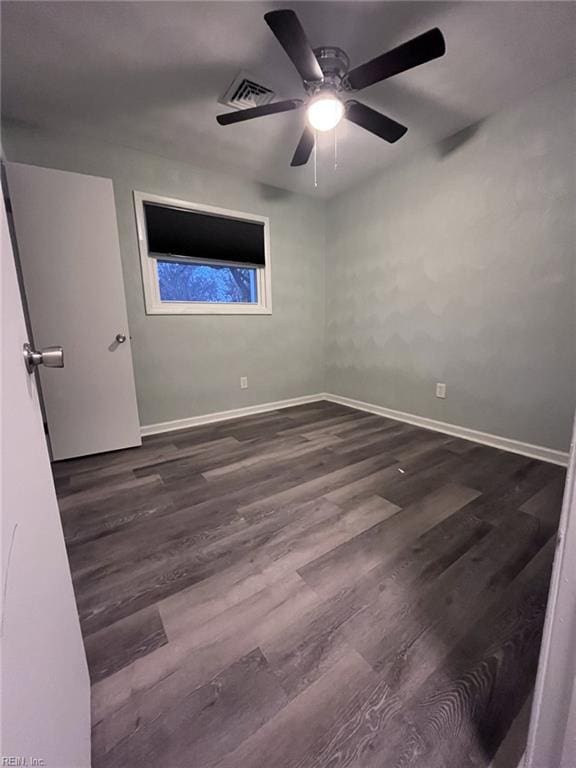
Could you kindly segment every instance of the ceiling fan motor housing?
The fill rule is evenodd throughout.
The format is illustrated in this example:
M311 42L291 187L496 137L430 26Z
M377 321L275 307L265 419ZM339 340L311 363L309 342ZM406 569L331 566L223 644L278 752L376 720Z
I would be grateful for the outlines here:
M324 76L324 82L312 81L305 81L305 86L308 93L312 95L316 94L324 90L342 90L344 86L343 80L347 73L350 65L349 57L341 48L333 46L315 47L314 52Z

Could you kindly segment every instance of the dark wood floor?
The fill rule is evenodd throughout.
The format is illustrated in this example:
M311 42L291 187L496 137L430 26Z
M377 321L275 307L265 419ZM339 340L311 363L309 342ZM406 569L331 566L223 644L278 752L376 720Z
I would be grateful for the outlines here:
M324 768L486 767L533 686L564 478L561 468L328 403L318 403L145 439L144 447L54 465L62 517L93 684L93 768L160 766L164 768Z

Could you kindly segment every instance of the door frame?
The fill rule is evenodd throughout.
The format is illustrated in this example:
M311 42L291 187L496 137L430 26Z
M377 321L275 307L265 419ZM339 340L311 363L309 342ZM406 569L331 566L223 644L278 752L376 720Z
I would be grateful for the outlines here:
M575 419L560 522L557 537L556 551L551 580L530 724L523 768L572 768L576 762L576 594L576 476L576 423Z

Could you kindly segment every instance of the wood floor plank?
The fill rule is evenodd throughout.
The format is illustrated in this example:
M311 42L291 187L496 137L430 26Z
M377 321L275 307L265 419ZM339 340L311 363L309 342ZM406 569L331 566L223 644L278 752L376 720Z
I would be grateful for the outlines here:
M182 683L189 687L202 685L243 655L247 654L265 639L280 632L302 612L319 603L318 597L296 574L271 585L227 609L209 621L197 626L190 615L180 623L165 626L169 643L96 684L93 688L93 723L114 716L114 712L131 698L136 707L141 696L146 696L153 687L158 691L158 684L178 669L185 673Z
M297 501L302 501L310 499L342 486L369 473L373 470L381 469L394 463L394 458L384 455L364 459L297 485L290 489L273 494L255 502L239 506L239 511L249 513L256 510L273 508L280 505Z
M58 504L64 522L75 518L79 512L81 514L85 504L106 500L108 505L112 505L117 494L121 494L126 491L136 490L145 486L152 486L157 487L159 479L159 474L152 474L141 478L135 477L132 473L128 473L125 477L121 476L117 482L110 482L91 488L72 492L66 495L59 495Z
M399 547L392 558L382 560L366 571L350 569L347 581L336 579L315 586L330 601L333 596L342 597L347 601L353 595L352 604L357 611L377 601L381 605L386 604L391 616L397 606L418 595L438 578L445 570L492 530L490 525L477 519L468 512L461 510L449 516L404 547ZM302 575L306 577L306 569L301 569Z
M167 765L171 768L270 768L405 768L486 768L533 683L564 474L561 468L333 403L314 403L152 436L139 448L57 463L54 469L73 580L92 679L93 765L97 768Z
M557 531L559 523L564 489L564 478L561 476L552 480L539 490L525 502L520 507L521 510L538 518L541 524L546 537L553 535Z
M330 449L336 453L343 454L352 453L358 450L367 448L370 445L376 445L375 451L380 449L380 446L386 446L393 437L396 437L409 431L406 425L395 422L391 422L388 424L378 424L370 428L364 427L349 431L346 436L346 439L335 445Z
M279 579L282 575L296 571L312 561L362 533L369 532L372 528L397 514L399 508L389 502L379 498L373 498L362 502L350 509L342 510L337 506L338 512L312 526L307 525L301 533L295 534L293 528L284 529L261 549L260 556L255 558L255 562L259 564L267 579ZM324 499L314 503L333 505Z
M399 514L344 543L332 551L298 570L306 582L319 591L330 594L379 564L392 561L399 550L448 517L478 495L474 490L458 486L446 485L434 493L427 496L422 500L402 510Z
M353 450L349 450L345 454L349 462L353 463L368 459L374 455L385 453L396 459L396 454L409 448L422 447L423 438L415 428L411 428L405 425L404 430L397 432L393 432L390 429L383 433L378 441L365 445L360 444Z
M333 719L324 736L323 744L313 746L296 768L324 768L335 764L340 768L450 768L488 766L496 748L527 695L527 685L533 683L540 641L552 556L551 548L548 544L524 569L515 580L504 601L494 605L488 613L479 617L446 660L418 684L421 671L417 669L413 686L402 689L382 675L372 679L358 698L357 705ZM512 696L509 708L506 693Z
M282 409L282 413L289 418L295 423L303 423L307 425L319 419L317 418L323 416L327 418L331 416L346 415L356 410L336 403L330 403L326 401L319 401L314 403L300 405Z
M140 520L128 529L119 530L105 540L94 540L77 547L69 554L73 572L73 581L89 589L93 587L98 579L111 579L118 573L129 571L133 572L138 565L147 560L153 564L196 543L206 544L244 527L244 523L237 514L233 505L223 503L217 510L212 506L178 509L163 517L161 524L149 519Z
M243 560L225 569L219 570L213 575L160 601L158 606L164 625L170 635L177 636L179 627L190 621L194 627L198 627L222 613L226 610L266 588L270 584L250 560Z
M308 764L308 753L323 743L329 725L343 712L347 712L350 700L354 698L354 693L365 685L370 676L369 668L359 656L352 652L345 656L249 738L217 764L218 768L270 768L271 764L285 768L293 768L303 763Z
M287 429L280 430L279 434L283 435L304 434L305 429L309 432L328 429L348 424L356 424L361 423L365 415L358 412L349 412L343 415L341 414L334 416L328 415L328 417L320 417L317 421L310 424L303 430L301 425L293 426Z
M396 476L399 465L396 463L378 470L356 480L349 482L345 485L325 493L324 498L340 505L350 503L354 503L357 499L375 495L374 491L381 486L382 482L387 478Z
M315 449L312 453L301 456L296 455L273 464L265 462L261 465L255 465L238 473L218 478L216 482L202 488L190 488L187 476L177 483L169 482L165 479L177 507L197 507L204 503L212 504L218 499L227 498L246 508L249 503L261 500L272 494L295 487L310 480L321 477L330 472L347 467L349 463L346 458L334 454L330 447Z
M506 517L510 509L519 509L545 486L556 479L563 485L564 479L564 471L559 467L529 460L511 474L502 479L498 479L494 481L491 488L471 503L470 507L476 516L496 525ZM551 514L558 511L552 509ZM559 497L556 502L559 506Z
M143 765L166 765L172 768L208 768L237 747L286 704L286 697L260 650L256 649L231 665L204 685L191 691L176 703L173 698L159 698L153 693L139 710L139 722L126 737L116 743L108 753L97 755L93 767L139 768ZM195 728L189 728L192 721Z
M383 434L384 432L397 433L409 429L410 425L397 421L381 417L375 417L371 424L363 423L357 423L354 427L349 429L346 436L347 442L353 445L353 447L357 447L362 439L370 439L373 434Z
M280 460L284 461L294 457L301 457L341 442L340 437L329 434L311 438L309 444L303 445L299 442L281 446L277 448L269 444L254 454L214 468L203 472L203 476L208 480L214 479L230 473L241 471L256 464L273 463Z
M458 473L462 466L463 461L462 457L454 454L443 448L433 448L401 463L401 468L405 471L391 480L384 482L377 492L394 503L402 507L406 507L415 503L437 490L447 483L465 486L460 481Z
M401 723L393 723L380 735L382 746L381 758L391 766L409 766L413 768L440 768L448 764L463 766L488 764L526 697L533 682L537 662L554 546L549 543L527 566L514 584L506 599L473 625L454 652L428 679L403 710L404 727L397 727ZM382 764L373 760L366 763L367 768ZM454 733L458 734L457 741L449 737Z
M160 615L157 607L150 607L138 613L121 620L85 637L85 646L92 683L97 682L132 663L137 659L147 655L168 642Z
M270 637L262 643L262 649L289 700L295 698L335 665L341 659L354 651L340 627L344 620L351 615L350 601L334 601L316 605L296 621L287 626L282 633L278 633Z
M161 446L147 445L122 451L117 451L60 462L53 464L55 474L60 477L65 476L69 477L71 487L80 488L96 483L101 483L104 478L111 478L124 472L133 470L170 456L174 456L177 450L175 446L169 443Z
M375 425L379 422L379 417L375 417L367 414L363 417L348 417L349 421L341 421L340 423L322 427L308 431L303 431L302 435L307 439L313 440L328 435L342 435L355 430Z
M483 538L418 594L411 594L391 612L389 601L376 600L344 624L343 630L350 642L373 667L375 671L384 673L388 681L410 677L413 665L437 664L449 651L476 616L501 597L509 583L538 550L538 522L523 513L517 513ZM428 653L432 660L426 658Z
M539 463L520 455L495 450L487 446L478 446L473 450L462 455L474 461L464 461L458 471L459 481L476 488L483 493L493 493L499 488L508 488L513 485L517 476L521 476Z
M227 456L237 456L238 452L245 449L235 437L227 436L206 442L196 443L177 449L177 453L172 453L158 461L152 462L134 469L134 474L138 477L144 477L150 474L157 474L165 480L170 480L180 476L185 472L187 477L198 475L218 461L225 461Z
M103 538L135 524L148 520L154 519L156 525L163 525L156 519L169 514L174 510L174 505L159 476L150 476L155 478L155 482L128 488L124 490L114 490L93 500L80 502L72 509L62 515L62 523L69 553L73 547Z

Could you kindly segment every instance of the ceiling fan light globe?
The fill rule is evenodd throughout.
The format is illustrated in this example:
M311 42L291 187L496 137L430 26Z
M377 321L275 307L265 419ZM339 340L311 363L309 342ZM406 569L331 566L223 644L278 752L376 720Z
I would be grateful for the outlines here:
M307 118L310 125L314 130L322 132L331 130L336 127L344 115L344 105L337 97L329 95L330 96L321 96L311 101L307 109Z

